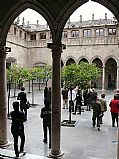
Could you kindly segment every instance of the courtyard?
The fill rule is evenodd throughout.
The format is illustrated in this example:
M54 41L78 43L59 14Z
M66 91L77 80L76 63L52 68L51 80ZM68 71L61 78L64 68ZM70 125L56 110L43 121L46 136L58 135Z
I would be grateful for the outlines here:
M61 126L61 151L64 155L61 157L64 159L115 159L117 155L117 134L118 128L116 127L111 127L111 118L109 109L109 105L108 107L110 101L113 97L114 93L113 89L112 91L105 91L106 95L107 105L108 109L103 118L103 123L101 126L101 130L97 132L97 129L92 127L92 122L91 118L92 114L92 111L87 111L85 110L81 115L77 114L78 115L72 115L72 120L76 120L77 122L76 126L74 127ZM49 155L50 151L48 144L44 144L43 141L43 137L42 120L40 117L40 113L41 109L43 106L43 89L39 90L35 87L34 96L35 97L34 102L34 103L39 105L35 107L31 107L28 111L28 120L25 124L26 141L25 146L26 155L21 157L21 158L26 159L45 159ZM0 149L0 154L2 154L10 156L14 156L13 145L13 138L10 132L11 120L9 119L7 120L8 134L8 138L10 145L4 149ZM69 113L68 109L62 109L61 107L61 121L69 118ZM16 100L16 97L12 98L10 98L10 112L12 109L12 102ZM28 92L27 96L30 103L32 102L32 94ZM97 90L98 94L99 98L102 90ZM8 157L4 157L4 159L10 158ZM10 95L12 96L13 91ZM18 89L18 91L16 94L20 91ZM26 91L27 93L27 88Z

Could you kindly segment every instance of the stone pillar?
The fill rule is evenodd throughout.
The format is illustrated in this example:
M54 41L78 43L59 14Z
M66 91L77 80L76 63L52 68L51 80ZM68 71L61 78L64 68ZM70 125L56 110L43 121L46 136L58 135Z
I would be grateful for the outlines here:
M102 93L104 91L105 87L105 65L103 65L102 68L103 68L102 79Z
M119 125L118 127L118 137L117 150L117 159L119 159ZM118 124L119 122L119 115L118 117Z
M0 147L3 147L7 145L8 144L7 137L7 116L6 101L6 51L5 53L4 48L0 47Z
M61 58L62 46L52 46L52 59L53 57L52 64L52 117L51 124L52 122L51 135L51 154L50 152L49 156L55 158L62 156L60 148L60 137L61 131L60 133L61 129L61 77L60 73L61 69Z
M119 66L117 66L117 80L116 89L119 89Z

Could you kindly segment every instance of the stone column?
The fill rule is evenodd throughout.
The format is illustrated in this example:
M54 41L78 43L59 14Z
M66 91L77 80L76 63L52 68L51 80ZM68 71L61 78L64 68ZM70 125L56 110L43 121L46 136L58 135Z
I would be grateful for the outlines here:
M119 125L118 127L118 137L117 150L117 159L119 159ZM119 122L119 115L118 117L118 124Z
M6 101L6 51L5 53L4 48L0 47L0 147L3 147L7 145L8 144L7 137L7 116Z
M117 80L116 89L119 89L119 66L117 66Z
M52 59L53 57L52 64L52 119L51 123L52 123L51 133L52 131L51 136L51 153L48 155L54 158L56 158L62 156L60 148L60 137L61 131L60 133L61 129L61 78L60 74L61 68L61 58L62 46L53 46L52 49Z
M103 65L102 68L103 68L102 79L102 93L105 89L105 65Z

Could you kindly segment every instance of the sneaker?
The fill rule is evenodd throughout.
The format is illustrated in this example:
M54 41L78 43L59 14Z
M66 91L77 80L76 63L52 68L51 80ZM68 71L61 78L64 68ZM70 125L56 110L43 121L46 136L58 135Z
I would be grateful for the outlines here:
M22 154L20 153L25 154L26 154L26 151L21 151L18 153Z
M96 128L98 129L99 132L100 130L100 128Z

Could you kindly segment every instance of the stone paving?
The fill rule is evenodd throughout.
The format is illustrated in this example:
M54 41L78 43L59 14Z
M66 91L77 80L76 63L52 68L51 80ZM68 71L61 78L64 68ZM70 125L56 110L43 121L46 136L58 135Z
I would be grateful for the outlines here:
M78 124L74 127L61 126L61 152L64 153L63 157L61 158L66 159L116 159L117 153L117 136L118 128L116 127L111 127L111 118L109 110L109 106L108 109L103 118L103 123L101 126L101 131L97 131L97 129L92 127L92 120L91 122L92 111L86 111L86 110L80 115L72 115L72 120L76 120ZM28 120L25 124L26 141L25 146L26 155L21 157L21 159L46 159L50 152L48 145L43 143L43 139L42 120L40 117L40 111L43 106L43 91L41 90L36 90L35 93L35 103L40 105L38 107L30 108L28 111ZM10 143L12 143L9 147L6 147L6 149L0 149L0 154L14 156L13 146L13 138L10 132L11 120L7 119L8 125L8 139ZM68 110L64 109L61 109L61 120L64 120L69 118L69 114ZM109 101L113 98L114 92L115 91L106 91L106 94L107 104L109 104ZM28 95L28 99L31 103L32 98L31 97L31 93L29 93ZM10 103L16 100L15 98L10 98ZM101 91L97 90L99 95L100 96ZM10 105L10 111L12 110L11 105L11 104ZM4 159L6 159L9 157L4 157Z

